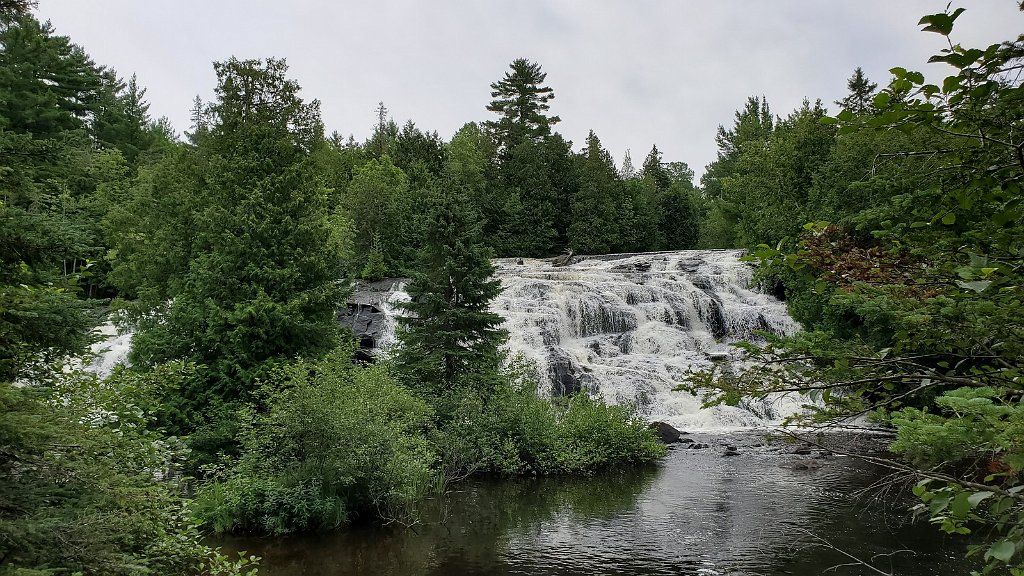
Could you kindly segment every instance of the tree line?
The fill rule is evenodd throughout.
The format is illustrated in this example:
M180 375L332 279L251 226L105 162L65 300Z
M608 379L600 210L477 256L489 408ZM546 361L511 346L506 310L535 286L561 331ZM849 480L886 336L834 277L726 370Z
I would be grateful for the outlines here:
M719 152L695 188L692 170L652 149L638 170L627 156L619 168L593 132L579 150L554 130L560 119L549 112L554 95L539 64L520 58L492 85L491 120L465 125L448 141L409 122L399 126L380 105L373 135L363 143L325 132L317 100L305 100L282 59L217 62L215 98L193 104L191 126L179 137L166 120L150 118L142 85L93 62L81 47L31 16L29 2L0 3L0 420L0 569L97 573L239 573L250 559L229 559L202 544L200 529L278 533L332 527L360 518L415 523L417 501L468 475L578 473L655 459L665 452L633 412L583 395L551 401L536 397L537 369L503 357L501 321L486 306L497 292L490 257L705 248L750 248L762 287L784 299L806 330L795 337L745 345L755 364L742 374L697 374L685 385L715 403L778 392L805 392L819 401L810 425L866 413L897 432L890 464L915 481L922 512L948 533L966 533L986 524L992 537L980 548L988 572L1020 569L1024 535L1021 498L1021 223L1021 38L979 49L953 44L932 59L954 67L940 84L898 66L882 90L856 69L835 115L810 99L784 117L774 115L764 98L751 97L715 137ZM374 279L409 275L412 299L396 357L373 367L352 365L350 340L334 321L355 277ZM64 367L94 340L90 330L111 308L135 330L131 365L104 379ZM949 37L960 10L923 17L924 29Z

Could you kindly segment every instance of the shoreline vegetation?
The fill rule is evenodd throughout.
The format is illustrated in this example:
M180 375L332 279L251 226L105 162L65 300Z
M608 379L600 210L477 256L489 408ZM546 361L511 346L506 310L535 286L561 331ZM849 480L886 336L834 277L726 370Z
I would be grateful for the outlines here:
M814 406L791 423L822 427L851 416L868 416L896 433L887 463L911 483L919 515L946 533L985 535L971 552L984 558L984 574L1024 575L1024 404L1022 399L1024 235L1024 39L974 49L950 42L932 61L950 64L950 75L934 85L916 71L893 67L891 83L881 90L856 69L835 117L818 101L777 117L763 98L752 97L718 135L719 155L699 181L684 162L665 162L655 145L637 170L628 155L619 168L592 131L579 152L554 129L560 119L548 110L554 95L539 64L518 58L492 87L491 121L468 123L448 141L409 122L399 127L381 103L373 136L363 143L325 132L317 100L305 100L281 58L214 62L217 84L212 102L195 101L191 126L179 135L166 119L151 119L140 82L92 62L84 49L33 16L32 1L0 2L0 576L62 574L244 574L254 572L255 557L230 558L202 543L209 531L278 534L335 528L356 520L412 525L423 499L473 475L579 475L658 461L667 449L631 407L611 405L584 392L556 399L538 397L538 367L504 357L502 319L487 309L500 290L490 258L749 247L762 289L785 300L805 332L741 345L753 365L748 371L697 373L679 389L701 395L709 407L789 392L807 395ZM352 363L355 345L336 322L354 277L373 281L393 274L411 277L396 356L373 366ZM107 304L134 326L131 364L104 378L63 367L86 352ZM923 30L951 39L959 9L922 17Z

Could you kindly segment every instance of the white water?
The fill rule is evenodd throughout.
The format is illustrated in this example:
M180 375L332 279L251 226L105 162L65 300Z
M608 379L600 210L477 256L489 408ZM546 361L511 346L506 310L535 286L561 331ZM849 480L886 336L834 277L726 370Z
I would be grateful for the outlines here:
M798 398L776 398L769 408L773 416L767 419L736 406L701 409L699 400L690 394L672 391L691 371L712 367L713 361L741 362L741 353L730 344L755 337L757 330L789 335L801 327L787 315L785 305L772 297L749 289L753 268L740 260L741 250L714 250L612 255L588 258L567 267L554 267L549 261L500 259L495 262L504 290L491 308L505 317L510 336L509 351L535 361L547 374L546 389L557 391L552 365L571 366L583 387L615 403L634 402L648 419L665 421L681 429L725 429L769 424L799 409Z
M127 358L131 348L132 332L125 330L119 330L112 322L106 322L95 329L103 338L91 346L91 359L85 365L85 370L92 372L102 378L109 376L115 367L120 364L127 364Z
M535 363L542 376L542 392L556 394L577 386L614 403L634 403L646 419L665 421L681 429L725 430L769 425L798 410L802 401L797 397L778 397L754 410L725 406L702 410L698 397L672 390L687 379L688 372L712 367L713 362L742 363L742 354L730 344L745 339L755 339L757 330L789 335L800 328L776 298L750 290L752 267L740 260L741 250L710 250L593 256L566 267L556 267L547 259L499 259L493 262L504 289L491 308L506 319L505 328L509 333L508 351ZM112 326L102 327L110 338L93 349L100 354L89 368L103 377L125 359L130 345L131 333L118 334ZM409 298L400 282L379 303L389 322L379 345L386 354L396 343L394 328L399 303Z

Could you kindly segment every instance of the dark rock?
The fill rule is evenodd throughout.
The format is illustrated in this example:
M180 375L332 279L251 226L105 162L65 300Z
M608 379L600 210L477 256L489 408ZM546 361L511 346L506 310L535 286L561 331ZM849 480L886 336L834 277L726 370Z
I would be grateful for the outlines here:
M518 258L516 261L516 264L519 265L523 265L524 263L523 259L522 258Z
M553 266L560 267L569 266L574 263L573 252L570 248L564 255L557 257L553 258L552 261Z
M721 455L724 457L740 455L740 453L735 446L727 446L726 451Z
M692 444L696 441L690 438L681 438L677 441L680 443L687 444Z
M792 454L801 455L811 455L812 451L811 447L807 446L800 446L791 451Z
M629 273L639 273L648 272L651 267L651 262L647 261L639 261L641 262L627 263L615 266L610 269L612 272Z
M668 444L679 442L682 433L669 424L662 422L653 422L649 424L649 428L655 432L655 434L663 443Z
M555 347L549 348L548 373L552 383L552 394L556 396L568 396L579 392L585 389L591 389L595 387L595 378L583 370L572 356L562 349Z
M372 304L350 303L338 313L337 320L340 324L350 329L359 343L359 349L355 356L356 360L363 362L372 361L374 352L383 333L386 317L382 311Z

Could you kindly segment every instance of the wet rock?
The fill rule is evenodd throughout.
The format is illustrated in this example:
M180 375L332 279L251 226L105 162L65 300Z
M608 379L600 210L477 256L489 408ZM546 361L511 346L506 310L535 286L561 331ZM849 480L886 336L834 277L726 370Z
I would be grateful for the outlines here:
M336 318L338 323L350 329L359 343L359 348L356 353L354 359L361 362L372 362L374 353L383 334L386 317L383 311L371 304L361 303L350 303L339 312Z
M577 364L575 359L562 349L555 347L549 347L548 374L552 383L552 395L557 396L568 396L579 392L585 389L592 389L596 379Z
M651 261L640 261L638 262L626 263L614 266L610 270L614 272L629 273L639 273L648 272L651 267Z
M690 438L680 438L677 442L684 444L692 444L696 441Z
M730 446L732 445L726 447L726 451L721 455L724 457L741 455L736 446Z
M682 434L681 432L665 422L653 422L649 424L649 428L655 432L655 434L663 443L668 444L679 442Z
M800 446L791 451L791 454L800 455L811 455L812 451L811 447L807 446Z

